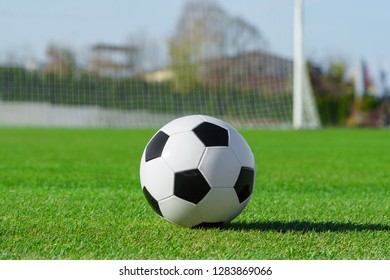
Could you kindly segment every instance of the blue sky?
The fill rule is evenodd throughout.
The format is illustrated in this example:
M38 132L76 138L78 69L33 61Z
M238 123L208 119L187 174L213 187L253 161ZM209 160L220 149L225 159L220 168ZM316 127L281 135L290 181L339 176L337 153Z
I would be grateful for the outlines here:
M0 61L15 59L35 58L39 60L45 60L45 49L50 42L70 47L81 54L93 44L100 42L118 44L129 42L133 38L144 36L161 47L173 33L182 8L186 0L70 0L64 1L42 0L2 0L0 6ZM304 41L306 56L325 65L330 59L345 59L351 69L358 69L362 59L367 60L372 77L379 76L380 67L390 68L390 37L387 30L390 25L390 0L304 0ZM256 26L268 41L271 51L291 58L293 51L292 44L293 0L216 0L229 14L241 17ZM166 50L162 47L159 59L163 62Z

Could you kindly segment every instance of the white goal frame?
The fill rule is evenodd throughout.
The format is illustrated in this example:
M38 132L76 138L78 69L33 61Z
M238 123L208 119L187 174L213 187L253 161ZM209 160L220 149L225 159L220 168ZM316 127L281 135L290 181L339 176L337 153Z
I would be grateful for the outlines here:
M303 45L303 4L302 0L295 0L294 7L294 54L293 87L293 126L295 129L310 128L317 128L322 127L313 96L313 92L311 86L305 59Z

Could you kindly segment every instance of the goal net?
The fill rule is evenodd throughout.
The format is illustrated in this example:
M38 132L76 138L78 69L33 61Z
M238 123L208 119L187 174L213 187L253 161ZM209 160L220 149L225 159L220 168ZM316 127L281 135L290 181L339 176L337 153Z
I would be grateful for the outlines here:
M139 32L122 39L123 43L111 42L109 38L89 43L81 49L73 46L71 41L64 45L60 43L48 43L41 57L31 56L22 49L6 57L0 57L0 125L87 127L158 127L177 117L193 114L205 114L220 118L238 127L253 127L288 128L293 127L295 112L293 83L299 81L299 127L319 127L320 123L306 70L300 70L302 78L297 80L294 76L294 12L294 2L286 0L240 1L240 9L223 5L223 1L200 0L184 1L178 2L176 18L167 14L169 9L163 3L153 4L161 13L161 18L150 18L144 22L151 22L145 32ZM147 34L159 34L159 22L169 19L172 25L166 37L154 39ZM60 18L67 23L58 27L59 32L67 27L77 29L79 23L70 16ZM20 17L8 17L7 26L14 26ZM139 8L144 17L150 16L142 10L141 4L136 4L133 9ZM129 26L139 26L129 18ZM53 15L42 15L51 21ZM129 27L128 34L136 32ZM127 29L123 25L116 28ZM305 64L302 55L301 64Z

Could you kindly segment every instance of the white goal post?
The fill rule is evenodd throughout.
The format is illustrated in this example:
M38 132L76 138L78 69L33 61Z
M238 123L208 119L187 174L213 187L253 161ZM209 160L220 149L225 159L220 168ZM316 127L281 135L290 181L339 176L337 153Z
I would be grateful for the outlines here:
M302 11L303 9L302 0L295 0L294 9L294 48L293 93L293 127L297 129L306 128L317 128L321 126L321 124L314 99L309 77L308 71L306 64L303 47L303 15Z
M19 59L6 60L0 58L0 126L92 127L157 128L177 117L193 114L210 115L224 120L239 128L316 128L321 127L306 65L303 46L302 0L286 1L280 6L271 0L251 1L245 0L241 3L249 10L256 10L262 20L257 22L220 5L213 0L187 0L172 27L172 34L162 40L154 42L141 35L129 37L123 44L108 42L93 42L82 51L75 51L72 47L59 44L47 45L44 60L21 54ZM292 39L286 44L276 42L283 36ZM287 51L279 51L278 44L290 45ZM69 24L62 26L72 26L73 22L70 15L67 20ZM293 13L295 19L286 21ZM164 18L164 7L161 5L161 13ZM279 32L282 36L271 36ZM47 15L48 20L54 17ZM15 21L21 18L16 16Z

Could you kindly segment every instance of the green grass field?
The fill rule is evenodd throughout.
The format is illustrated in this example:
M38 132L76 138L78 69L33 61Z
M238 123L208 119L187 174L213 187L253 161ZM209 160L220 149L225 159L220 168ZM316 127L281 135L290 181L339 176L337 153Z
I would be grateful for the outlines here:
M139 161L144 147L155 131L149 130L102 130L14 129L2 128L0 132L0 259L390 259L390 130L346 130L340 129L308 131L241 131L254 152L257 168L257 175L254 196L242 214L225 227L210 229L190 229L177 226L163 220L152 211L144 198L139 181Z

